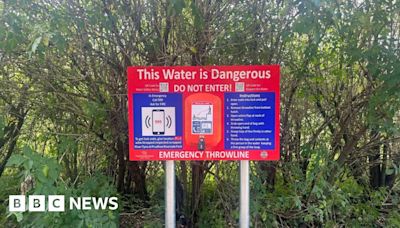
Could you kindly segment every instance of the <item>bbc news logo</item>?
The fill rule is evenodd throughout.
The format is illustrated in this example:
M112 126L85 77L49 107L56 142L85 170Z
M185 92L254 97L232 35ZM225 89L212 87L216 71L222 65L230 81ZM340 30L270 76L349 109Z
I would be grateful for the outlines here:
M47 207L46 206L46 195L31 195L27 197L24 195L9 195L9 212L23 212L27 211L34 212L46 212L46 207L48 212L64 212L67 205L70 210L107 210L114 210L118 209L118 197L105 197L101 198L93 197L70 197L68 203L66 204L64 195L51 195L47 196Z

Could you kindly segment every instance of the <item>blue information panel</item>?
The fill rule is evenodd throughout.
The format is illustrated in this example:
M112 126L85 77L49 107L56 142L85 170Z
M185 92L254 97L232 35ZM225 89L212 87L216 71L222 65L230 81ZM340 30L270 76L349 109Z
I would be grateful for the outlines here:
M135 135L134 140L134 148L137 149L181 149L183 145L182 132L182 95L174 93L141 93L133 95L134 122L136 126L134 130Z
M225 93L224 100L225 98L225 150L253 150L255 149L262 150L274 149L275 145L274 131L275 123L275 93L271 92L264 92L262 93Z

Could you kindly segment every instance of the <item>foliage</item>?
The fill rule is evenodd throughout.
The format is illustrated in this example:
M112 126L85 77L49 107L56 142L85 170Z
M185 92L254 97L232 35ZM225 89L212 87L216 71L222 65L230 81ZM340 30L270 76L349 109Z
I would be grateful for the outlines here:
M399 227L400 112L400 2L379 0L357 1L306 0L302 1L258 1L226 0L210 1L190 0L74 1L43 0L38 1L0 1L0 169L7 163L14 168L3 169L0 175L5 188L0 191L0 200L5 203L8 195L17 192L21 182L29 175L35 176L36 186L29 194L65 194L70 196L120 194L123 226L163 227L163 165L159 162L128 162L126 68L131 65L198 65L279 64L281 68L281 162L252 162L251 167L251 221L253 227ZM182 162L176 162L178 183L182 186L181 213L186 216L189 227L234 227L238 221L238 164L234 162ZM116 224L118 213L70 211L66 213L16 214L6 217L6 207L0 205L0 217L2 226L31 225L68 226L73 225L96 226Z
M85 179L81 184L76 187L72 187L65 183L60 175L61 167L55 159L42 156L32 150L28 147L24 147L22 154L14 154L8 162L8 166L21 169L17 176L23 181L30 175L35 181L34 188L29 191L27 195L64 195L67 200L71 197L89 196L96 197L108 197L118 195L114 186L110 185L108 178L102 175L94 175ZM14 216L18 222L22 227L117 227L117 212L102 210L91 210L87 211L81 210L69 210L66 202L66 212L39 213L19 212L13 212L8 216Z

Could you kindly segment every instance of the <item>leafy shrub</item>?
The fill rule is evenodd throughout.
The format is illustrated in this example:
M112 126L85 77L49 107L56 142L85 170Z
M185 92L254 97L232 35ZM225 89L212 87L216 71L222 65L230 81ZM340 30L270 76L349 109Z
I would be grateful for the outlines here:
M65 182L60 175L61 167L55 159L42 156L26 146L21 154L16 154L11 157L8 163L8 167L17 167L20 171L18 176L22 181L28 176L32 176L35 181L34 188L29 191L27 195L65 195L65 199L72 197L80 197L84 196L99 197L108 197L117 195L115 187L111 185L107 177L99 174L85 178L81 183L74 187ZM67 202L65 212L36 213L24 212L15 212L9 213L9 216L14 216L21 227L100 227L117 227L118 211L100 210L69 210ZM15 192L13 194L20 194Z

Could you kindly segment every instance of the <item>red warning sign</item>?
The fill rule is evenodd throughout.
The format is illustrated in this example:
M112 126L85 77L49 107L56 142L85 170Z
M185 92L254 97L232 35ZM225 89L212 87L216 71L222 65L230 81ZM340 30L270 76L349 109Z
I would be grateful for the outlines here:
M130 160L279 160L279 115L280 93L279 84L280 74L278 65L259 65L255 66L190 66L168 67L128 67L129 134Z

